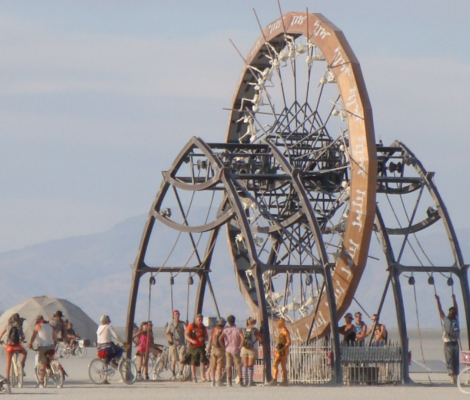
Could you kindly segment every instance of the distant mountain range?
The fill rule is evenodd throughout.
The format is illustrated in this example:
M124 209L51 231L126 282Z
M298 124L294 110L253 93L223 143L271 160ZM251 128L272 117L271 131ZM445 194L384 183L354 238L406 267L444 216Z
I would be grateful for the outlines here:
M147 215L141 215L125 220L104 233L59 239L0 254L0 266L2 273L0 284L2 308L7 309L33 296L45 295L64 298L79 306L96 322L103 313L111 315L114 325L122 327L125 323L131 278L130 264L134 261ZM222 239L214 256L211 278L221 315L233 314L241 318L248 316L248 310L238 290L230 260L224 247L226 242ZM370 254L381 261L370 259L355 298L369 314L376 312L387 277L384 258L376 240L373 239ZM157 284L151 288L150 317L156 326L163 326L170 316L171 304L169 275L157 275ZM418 294L418 311L421 327L439 328L433 288L427 284L427 275L416 274ZM175 277L174 296L174 305L186 317L187 288L187 275ZM141 280L140 293L136 321L146 320L149 311L149 288L148 279L145 275ZM403 290L407 303L407 322L410 328L417 326L413 290L403 278ZM173 245L165 229L156 229L153 252L167 254ZM390 287L381 320L390 327L396 326L392 292ZM443 238L437 234L423 238L423 245L439 259ZM438 274L435 279L445 307L450 306L450 289L446 284L446 278ZM215 308L208 291L204 311L208 315L215 315ZM470 242L470 230L462 230L457 233L462 245ZM466 261L470 260L469 246L462 246ZM352 303L351 311L360 310L358 304ZM196 290L196 285L189 286L192 297ZM193 312L190 304L189 316Z

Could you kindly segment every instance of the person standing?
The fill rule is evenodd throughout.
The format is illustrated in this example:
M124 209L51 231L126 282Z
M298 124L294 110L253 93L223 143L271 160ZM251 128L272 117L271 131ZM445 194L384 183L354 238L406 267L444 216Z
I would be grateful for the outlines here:
M56 340L56 334L55 330L51 327L49 323L45 321L42 315L38 315L36 318L34 330L28 347L32 350L32 343L36 340L38 344L38 362L40 369L40 377L38 385L40 388L45 386L43 386L45 373L45 369L48 364L47 356L46 353L50 352L54 352L55 346L54 344Z
M352 324L353 318L351 313L347 313L344 317L345 321L345 325L339 327L339 333L344 336L344 343L348 346L354 346L356 338L356 329L354 325Z
M363 347L365 343L365 339L367 336L367 326L363 320L362 319L362 315L360 312L356 312L355 315L355 321L353 324L356 330L356 333L355 342L357 346Z
M373 332L374 336L374 344L372 344L376 347L384 347L386 344L388 337L388 333L386 328L385 325L379 323L379 317L377 314L373 314L372 317L372 323L366 336L367 336Z
M203 323L203 315L199 313L196 317L195 322L188 325L186 329L185 337L188 343L188 350L185 357L184 363L192 365L191 366L192 379L193 383L197 383L196 371L196 367L200 365L201 375L201 381L205 383L205 367L208 363L208 361L205 350L205 343L208 339L207 329Z
M169 350L171 359L172 360L171 364L172 380L178 379L179 380L184 380L183 369L184 371L184 361L186 350L185 340L185 336L186 324L180 320L180 312L177 310L173 310L173 319L171 323L166 327L165 335L167 338L170 346ZM179 373L177 378L175 370L177 361L180 363Z
M225 319L221 318L217 321L217 325L211 332L208 344L208 348L210 353L210 363L211 387L217 387L221 385L221 376L222 370L225 364L225 352L220 344L219 339L223 332L225 327L226 323Z
M137 378L142 381L142 371L144 374L145 380L149 380L148 368L149 358L149 354L152 353L157 358L162 352L158 349L157 349L154 343L153 328L152 321L145 321L141 323L141 328L133 335L133 339L137 339L139 343L137 350L138 358L138 374Z
M243 386L242 380L241 361L240 353L244 339L243 335L240 330L235 326L235 317L231 315L226 318L229 325L223 332L219 339L222 348L225 352L226 360L227 386L232 386L232 367L234 363L236 367L239 380L239 385Z
M249 317L246 321L246 327L243 331L244 340L242 346L241 352L241 356L243 364L242 368L243 386L250 386L254 385L253 379L254 371L254 366L255 362L258 357L258 344L263 342L263 336L261 332L256 328L256 319Z
M278 333L275 358L273 364L273 380L267 384L272 386L277 385L278 366L281 364L282 370L283 380L281 384L283 386L288 386L287 373L287 361L289 353L289 348L291 344L291 340L289 331L286 327L284 318L279 318L278 323L279 333Z
M439 297L436 293L435 297L437 302L440 319L443 321L443 331L444 350L448 373L449 373L451 383L455 385L457 377L459 374L459 345L460 331L458 317L458 309L455 295L452 293L453 307L449 308L448 316L444 314Z

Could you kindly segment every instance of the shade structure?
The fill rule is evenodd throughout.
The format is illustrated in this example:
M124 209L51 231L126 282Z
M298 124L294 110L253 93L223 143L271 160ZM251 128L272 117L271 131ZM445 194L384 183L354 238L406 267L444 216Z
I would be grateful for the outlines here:
M59 309L63 314L63 319L72 322L76 333L83 339L90 340L93 344L96 340L97 325L81 308L67 300L45 296L32 297L17 305L9 309L2 314L0 318L0 329L2 330L6 326L11 315L15 313L19 313L21 317L25 318L23 326L27 343L30 340L34 327L36 315L43 315L46 320L52 317Z

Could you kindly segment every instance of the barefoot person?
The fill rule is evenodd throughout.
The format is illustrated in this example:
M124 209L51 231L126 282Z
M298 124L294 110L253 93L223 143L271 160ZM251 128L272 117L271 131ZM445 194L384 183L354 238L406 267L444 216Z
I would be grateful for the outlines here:
M282 369L283 380L281 384L283 386L288 386L287 375L287 361L289 353L289 349L291 342L290 334L285 324L285 320L283 318L279 318L278 322L279 332L277 340L276 351L275 358L273 364L273 377L272 381L267 384L270 385L277 385L278 367L281 363Z

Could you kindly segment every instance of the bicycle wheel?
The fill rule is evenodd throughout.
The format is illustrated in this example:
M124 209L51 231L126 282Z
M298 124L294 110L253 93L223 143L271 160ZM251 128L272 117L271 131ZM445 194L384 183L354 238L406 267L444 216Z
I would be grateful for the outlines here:
M17 384L18 388L22 388L23 386L23 368L21 362L18 362L17 360Z
M107 377L107 373L108 367L104 361L100 359L97 358L92 360L89 365L88 372L91 382L98 385L102 384L106 381Z
M44 388L46 388L48 386L48 382L50 374L50 367L46 367L45 370L43 381L42 383Z
M462 370L458 376L457 380L457 384L460 391L465 394L470 394L470 367L467 366Z
M58 389L63 387L64 379L64 375L62 370L58 361L54 360L50 362L51 372L51 376L53 380L55 385Z
M14 387L16 386L18 381L17 377L17 373L16 364L12 358L10 370L10 387Z
M137 375L137 370L136 366L132 360L128 359L122 359L120 363L119 364L119 372L124 382L129 385L134 383L136 379Z
M64 347L62 350L61 355L62 353L63 358L67 359L68 358L70 357L71 351L72 351L70 347Z
M86 357L87 353L87 351L86 349L81 347L77 347L75 350L75 354L77 357L82 359Z
M35 376L37 384L41 383L40 382L40 366L38 365L36 365L34 370L35 374Z

